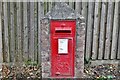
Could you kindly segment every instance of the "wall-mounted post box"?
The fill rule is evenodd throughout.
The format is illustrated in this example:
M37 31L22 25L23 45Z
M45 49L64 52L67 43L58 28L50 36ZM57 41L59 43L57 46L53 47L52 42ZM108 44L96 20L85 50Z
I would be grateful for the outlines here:
M70 78L75 77L80 78L83 76L84 64L84 46L85 36L84 34L85 30L84 26L83 17L77 13L76 12L76 11L69 7L66 3L62 2L56 2L55 5L56 3L55 7L54 7L45 15L44 19L41 20L41 27L40 25L41 31L41 44L40 42L41 47L40 52L41 50L41 58L42 74L42 78L46 78L50 77L55 78Z
M75 63L74 65L75 59L75 54L76 40L76 36L75 38L76 32L76 21L74 20L51 20L50 23L50 40L51 44L50 42L51 48L51 76L54 77L73 77L74 75L74 69Z

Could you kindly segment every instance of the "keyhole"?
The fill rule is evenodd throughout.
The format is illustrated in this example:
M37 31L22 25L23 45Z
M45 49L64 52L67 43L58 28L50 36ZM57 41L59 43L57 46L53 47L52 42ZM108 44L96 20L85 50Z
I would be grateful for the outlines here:
M60 72L56 72L57 77L59 74L60 76Z

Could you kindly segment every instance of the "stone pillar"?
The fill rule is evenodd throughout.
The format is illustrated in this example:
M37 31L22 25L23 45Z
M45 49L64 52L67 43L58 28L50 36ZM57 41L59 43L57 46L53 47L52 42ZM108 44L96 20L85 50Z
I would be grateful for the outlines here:
M41 61L42 71L42 78L47 78L51 76L51 61L50 63L51 56L50 41L50 22L51 18L53 20L76 20L76 45L75 60L75 76L73 77L78 78L82 78L84 73L83 74L84 68L84 53L85 37L85 25L84 18L80 15L78 14L65 3L59 2L61 3L57 3L54 8L51 9L41 21L41 55L42 63Z

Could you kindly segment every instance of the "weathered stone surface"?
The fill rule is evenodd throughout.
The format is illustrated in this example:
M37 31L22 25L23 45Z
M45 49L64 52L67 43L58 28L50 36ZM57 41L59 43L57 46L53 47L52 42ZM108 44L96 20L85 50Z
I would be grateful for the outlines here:
M44 62L40 65L42 65L42 72L47 73L51 72L50 71L49 67L50 69L50 62Z
M75 9L70 8L68 5L63 2L57 2L54 8L50 9L52 10L50 11L46 14L45 18L54 19L75 19L79 17L81 15L77 14L76 13L74 10Z
M84 46L85 42L84 44L85 38L85 30L84 25L81 25L84 23L81 19L77 21L77 30L76 28L77 34L77 38L76 36L77 41L76 44L77 42L76 46L77 44L76 49L76 58L75 56L76 60L76 64L75 68L76 66L75 73L75 77L83 77L84 63Z
M42 73L42 77L45 78L49 78L47 77L51 74L49 73Z
M50 76L49 73L50 75L50 45L49 32L49 24L47 19L43 19L42 21L41 19L41 44L40 42L41 46L41 57L42 63L41 61L42 73L42 77L45 77L46 78Z

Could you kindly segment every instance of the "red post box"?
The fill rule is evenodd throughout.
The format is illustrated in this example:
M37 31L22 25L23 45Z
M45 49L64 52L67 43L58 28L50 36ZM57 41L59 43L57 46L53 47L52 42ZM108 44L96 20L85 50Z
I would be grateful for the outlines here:
M75 59L75 53L76 39L75 34L76 36L76 20L51 20L50 23L50 31L51 35L50 33L51 49L51 77L74 77L74 69L75 63L74 65Z

